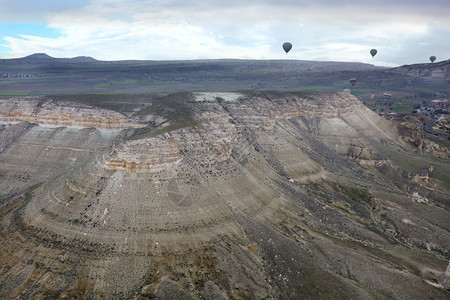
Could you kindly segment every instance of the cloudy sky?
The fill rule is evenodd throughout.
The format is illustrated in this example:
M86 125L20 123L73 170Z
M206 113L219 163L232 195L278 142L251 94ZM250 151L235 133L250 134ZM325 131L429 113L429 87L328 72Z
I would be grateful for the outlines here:
M167 60L217 58L322 60L331 61L356 61L389 66L426 62L434 54L438 61L450 59L450 0L358 0L307 0L211 0L207 1L193 0L74 0L70 1L52 0L0 0L0 58L13 58L43 52L55 57L91 56L103 60L143 59ZM287 56L280 45L289 40L294 46ZM377 56L373 59L368 52L373 48L379 49Z

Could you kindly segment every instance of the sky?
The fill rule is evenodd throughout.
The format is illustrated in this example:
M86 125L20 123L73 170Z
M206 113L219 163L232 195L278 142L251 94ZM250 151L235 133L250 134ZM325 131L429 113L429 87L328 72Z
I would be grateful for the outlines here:
M374 0L370 1L362 0L307 0L226 0L73 0L69 1L53 0L0 0L0 58L16 58L38 53L45 53L54 57L90 56L102 60L125 60L129 59L168 60L233 58L244 59L287 59L333 61L361 62L384 66L392 66L428 62L431 55L437 56L437 61L450 59L450 0ZM286 55L281 46L286 40L293 44L292 50ZM368 52L375 47L379 52L373 59Z

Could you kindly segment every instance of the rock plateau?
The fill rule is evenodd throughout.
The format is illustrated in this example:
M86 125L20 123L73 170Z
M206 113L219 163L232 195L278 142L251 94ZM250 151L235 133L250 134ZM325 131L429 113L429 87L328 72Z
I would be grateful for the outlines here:
M55 101L50 97L0 100L0 298L13 299L312 299L324 298L393 299L418 298L448 299L450 293L438 283L448 264L450 244L449 192L445 185L449 166L447 161L420 155L414 145L404 141L393 123L378 116L349 93L242 92L209 94L183 93L149 99L142 109L133 114L126 114L73 101ZM426 181L415 176L423 167L433 164L433 172ZM413 201L418 196L427 201Z

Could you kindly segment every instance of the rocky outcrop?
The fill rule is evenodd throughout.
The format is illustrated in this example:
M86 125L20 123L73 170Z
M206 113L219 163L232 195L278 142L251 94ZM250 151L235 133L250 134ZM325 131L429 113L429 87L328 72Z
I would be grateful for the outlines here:
M439 274L438 280L439 284L443 287L448 290L450 290L450 262L445 272L440 275Z
M126 119L122 114L115 112L81 105L67 102L61 103L55 103L50 100L45 100L38 98L24 98L20 99L16 99L0 100L0 123L14 123L27 122L37 124L41 126L70 127L95 128L102 129L116 129L139 128L144 126Z
M429 153L435 156L443 158L448 158L450 151L448 147L443 143L439 144L430 139L427 135L424 124L429 123L431 119L428 117L421 115L388 115L384 117L389 120L394 121L399 129L401 139L410 144L414 145L419 153Z
M426 84L438 86L445 83L449 73L450 67L450 60L440 61L441 62L410 65L406 65L389 70L391 72L398 74L409 76L416 83Z
M104 166L108 169L120 169L132 172L155 172L179 166L186 159L193 159L204 164L210 164L214 162L223 161L229 158L233 148L232 141L236 138L237 134L235 127L230 121L223 108L221 112L213 111L204 112L197 116L199 126L166 132L155 137L143 138L136 140L126 141L118 145L114 150L112 154L105 158Z
M177 167L182 161L182 157L178 148L177 143L174 139L156 138L148 139L134 141L130 141L123 144L117 152L118 153L113 154L113 158L108 159L105 163L105 167L109 169L115 170L119 169L126 170L130 172L155 172L163 169Z

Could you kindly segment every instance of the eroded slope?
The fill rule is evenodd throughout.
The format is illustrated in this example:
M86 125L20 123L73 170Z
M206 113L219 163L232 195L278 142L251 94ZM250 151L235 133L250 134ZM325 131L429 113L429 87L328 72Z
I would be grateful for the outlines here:
M60 112L86 109L102 115L87 122L78 122L76 127L67 127L67 120L54 123L52 127L27 124L43 111L37 104L58 105L48 100L23 100L27 107L36 107L14 123L4 115L3 136L8 138L1 153L2 184L6 190L1 199L1 297L118 298L254 299L275 298L403 298L423 295L444 299L449 295L437 282L437 278L446 268L450 243L449 232L448 192L440 187L439 177L415 178L397 157L433 163L436 169L448 167L445 162L419 157L399 137L396 127L369 110L350 94L247 93L239 95L181 95L151 105L131 118L77 104L58 106ZM119 118L121 126L101 131L101 116ZM3 111L12 112L11 103L3 103ZM17 179L27 172L28 180L19 184Z

